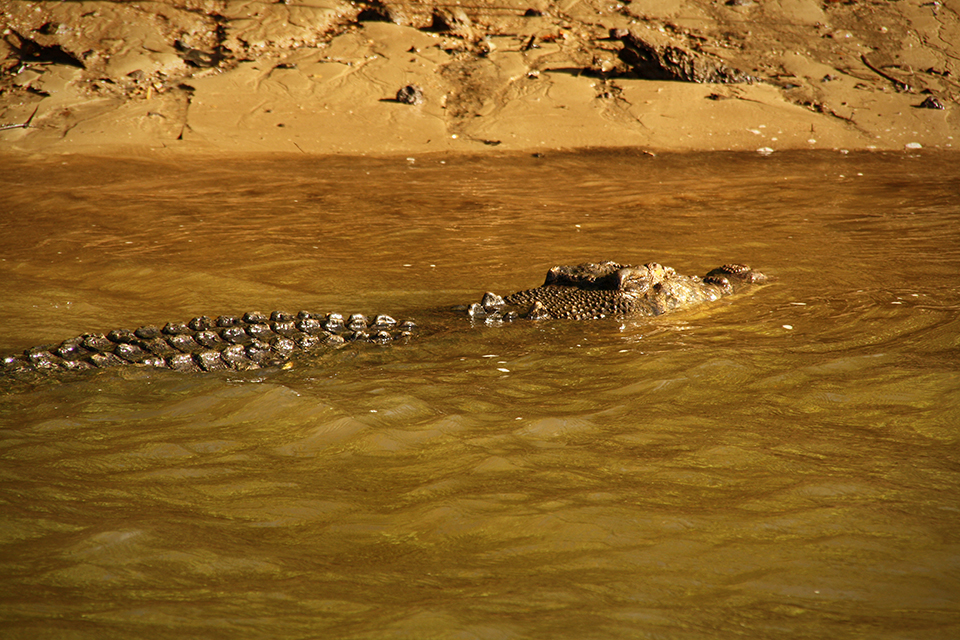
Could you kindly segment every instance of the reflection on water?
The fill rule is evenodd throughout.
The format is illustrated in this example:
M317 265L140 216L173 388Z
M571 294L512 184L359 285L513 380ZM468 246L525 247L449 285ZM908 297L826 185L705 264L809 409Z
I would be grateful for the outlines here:
M773 157L580 154L554 157L137 161L2 159L0 193L0 350L4 353L88 331L256 309L380 311L442 324L442 330L410 345L349 347L297 363L292 370L192 375L134 369L5 384L0 396L2 605L5 638L248 636L270 637L841 637L952 638L960 634L960 468L960 359L960 180L953 157L814 154ZM711 307L641 322L554 323L486 328L441 318L444 307L537 284L551 264L606 258L627 262L659 261L691 274L731 261L745 261L777 277L776 283Z

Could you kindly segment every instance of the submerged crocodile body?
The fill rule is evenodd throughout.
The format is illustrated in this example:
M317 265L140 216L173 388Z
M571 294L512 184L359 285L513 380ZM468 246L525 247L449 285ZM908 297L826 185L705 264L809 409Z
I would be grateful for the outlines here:
M241 317L223 316L214 319L205 316L162 326L144 326L134 330L117 329L107 334L84 334L53 345L43 345L3 359L0 370L7 372L38 370L78 370L130 365L150 366L192 372L281 366L297 354L353 342L387 343L412 337L419 329L411 320L401 323L383 314L371 319L357 313L345 319L341 314L275 313L248 312ZM703 277L679 275L671 268L654 263L638 266L606 262L554 267L548 273L543 285L503 297L487 292L481 301L459 309L474 320L495 325L520 319L601 319L607 317L653 316L706 303L737 292L745 286L767 281L764 275L744 265L730 264L714 269Z

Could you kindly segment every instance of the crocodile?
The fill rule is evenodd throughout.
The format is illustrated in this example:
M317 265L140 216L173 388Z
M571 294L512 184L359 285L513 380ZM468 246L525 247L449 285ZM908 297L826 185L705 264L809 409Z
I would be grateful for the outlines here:
M56 344L37 346L0 361L0 372L85 370L135 365L193 372L284 366L297 355L354 342L388 343L413 337L421 328L413 321L398 322L388 314L369 318L359 313L345 317L338 313L319 314L303 311L298 313L249 311L241 316L197 317L185 322L142 326L134 330L117 329L105 334L84 334ZM521 320L586 320L613 317L653 316L710 302L768 280L765 275L742 264L728 264L712 270L702 277L680 275L673 269L657 263L626 265L608 261L551 267L542 286L502 296L487 292L479 302L454 308L475 323L495 325Z

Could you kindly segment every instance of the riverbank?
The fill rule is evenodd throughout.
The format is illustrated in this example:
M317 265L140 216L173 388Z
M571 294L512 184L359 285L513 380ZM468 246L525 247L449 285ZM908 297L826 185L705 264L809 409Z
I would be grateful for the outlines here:
M916 1L885 4L799 0L767 4L738 0L722 4L699 0L608 2L476 2L462 9L449 4L399 2L351 3L311 0L297 3L219 2L113 3L101 2L17 2L8 7L0 47L0 150L41 154L276 153L395 155L436 152L535 151L600 147L633 147L651 151L726 150L773 152L788 149L953 149L960 138L956 107L960 92L960 17L941 4Z

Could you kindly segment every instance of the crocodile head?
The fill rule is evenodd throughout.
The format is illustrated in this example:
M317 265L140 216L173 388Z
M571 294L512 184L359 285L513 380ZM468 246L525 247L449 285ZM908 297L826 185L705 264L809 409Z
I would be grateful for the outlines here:
M583 290L596 290L630 292L641 295L662 282L673 273L672 269L666 268L657 263L651 263L641 266L625 266L618 263L608 261L600 263L586 263L570 266L555 266L548 271L543 287L547 287L552 285L574 287Z
M468 307L468 314L491 323L522 317L532 319L598 319L614 316L651 316L713 300L741 289L744 285L765 282L767 277L743 264L728 264L713 270L702 278L678 275L674 269L654 262L636 266L607 261L596 263L555 266L548 271L544 284L539 287L514 293L503 298L491 293L486 294L481 302Z

